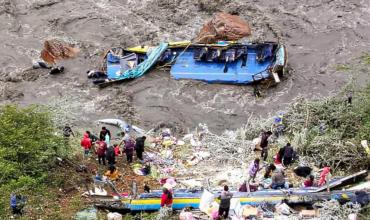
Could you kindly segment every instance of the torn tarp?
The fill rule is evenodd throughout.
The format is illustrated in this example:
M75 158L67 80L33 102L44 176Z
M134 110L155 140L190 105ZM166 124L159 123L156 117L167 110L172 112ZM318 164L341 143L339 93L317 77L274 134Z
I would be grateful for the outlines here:
M134 53L127 55L121 58L120 61L121 68L121 72L126 72L124 71L130 70L136 67L138 63L138 56Z
M120 128L121 130L129 133L132 130L140 134L145 134L145 130L142 129L136 126L128 124L128 123L122 120L118 119L101 119L103 120L98 120L98 123L101 123L116 126Z

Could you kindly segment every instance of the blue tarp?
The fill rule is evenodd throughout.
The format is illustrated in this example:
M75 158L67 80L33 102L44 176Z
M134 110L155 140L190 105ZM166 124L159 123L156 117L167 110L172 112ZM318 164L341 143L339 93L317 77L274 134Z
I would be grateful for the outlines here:
M140 77L147 72L150 68L156 64L158 60L168 47L168 43L161 43L158 47L154 48L147 54L148 58L144 61L134 68L126 71L123 73L121 73L121 66L119 63L115 63L107 61L107 69L108 79L120 80L138 78ZM109 53L108 56L109 58Z

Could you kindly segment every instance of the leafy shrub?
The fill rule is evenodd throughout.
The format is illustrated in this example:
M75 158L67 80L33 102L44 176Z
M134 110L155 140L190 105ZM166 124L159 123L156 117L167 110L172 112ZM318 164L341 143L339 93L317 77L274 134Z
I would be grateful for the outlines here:
M39 185L48 175L47 171L54 162L57 156L63 156L69 151L64 147L64 142L62 137L56 135L56 130L51 119L51 115L45 110L38 106L31 106L24 109L14 105L7 105L0 108L0 168L1 172L0 177L0 189L2 192L2 198L0 201L0 217L4 216L9 202L9 194L11 191L18 192L23 192Z

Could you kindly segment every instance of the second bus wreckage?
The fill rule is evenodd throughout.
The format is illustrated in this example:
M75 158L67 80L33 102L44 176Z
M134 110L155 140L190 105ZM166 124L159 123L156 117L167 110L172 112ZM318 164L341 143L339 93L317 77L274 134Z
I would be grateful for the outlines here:
M180 210L187 209L199 210L210 219L218 209L219 204L216 199L220 196L220 186L228 183L234 186L243 183L245 171L237 167L244 166L241 161L254 158L255 145L254 141L243 143L247 147L243 149L237 149L233 152L225 152L221 156L219 150L223 151L222 147L207 145L207 139L217 137L204 127L196 134L187 134L181 141L172 136L169 129L164 129L157 137L151 132L147 132L135 126L130 125L121 120L111 119L99 120L100 123L116 126L133 136L147 135L146 146L143 160L138 163L132 165L135 175L146 175L158 180L164 188L170 189L173 197L172 210ZM253 190L249 192L230 190L233 194L230 207L230 218L235 219L242 219L255 215L267 217L272 217L277 210L298 205L310 208L319 202L334 200L342 204L348 203L365 205L369 203L370 198L368 182L356 184L367 176L367 169L345 177L332 177L324 186L300 187L291 188L293 179L286 179L286 184L281 189L267 189L270 184L271 177L267 179L261 176L257 176L257 184L253 184ZM95 181L94 188L85 194L95 199L95 206L107 210L123 213L130 213L150 211L157 211L161 209L161 190L154 190L139 194L137 182L132 182L132 188L130 193L118 191L115 186L115 181L106 180L100 181ZM282 164L276 161L275 165L278 170L287 170ZM143 172L143 166L150 166L149 172ZM306 178L312 171L303 173ZM232 176L233 170L240 175ZM236 159L223 161L228 157ZM267 169L268 165L264 164L263 168ZM187 153L181 152L186 149Z

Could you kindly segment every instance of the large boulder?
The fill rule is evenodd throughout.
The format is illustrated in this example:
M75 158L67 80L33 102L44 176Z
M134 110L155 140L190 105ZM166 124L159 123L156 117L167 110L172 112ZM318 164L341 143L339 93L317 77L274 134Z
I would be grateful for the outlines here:
M203 26L198 35L195 39L195 42L200 43L214 43L220 40L226 40L230 41L237 40L244 37L251 35L251 30L248 23L242 19L238 16L229 14L224 12L217 12L210 22L208 22Z
M52 40L46 40L44 43L44 47L42 51L41 52L41 58L46 62L49 64L55 64L56 61L62 59L71 58L75 56L79 52L79 48L75 48L68 44L64 42L54 39Z

